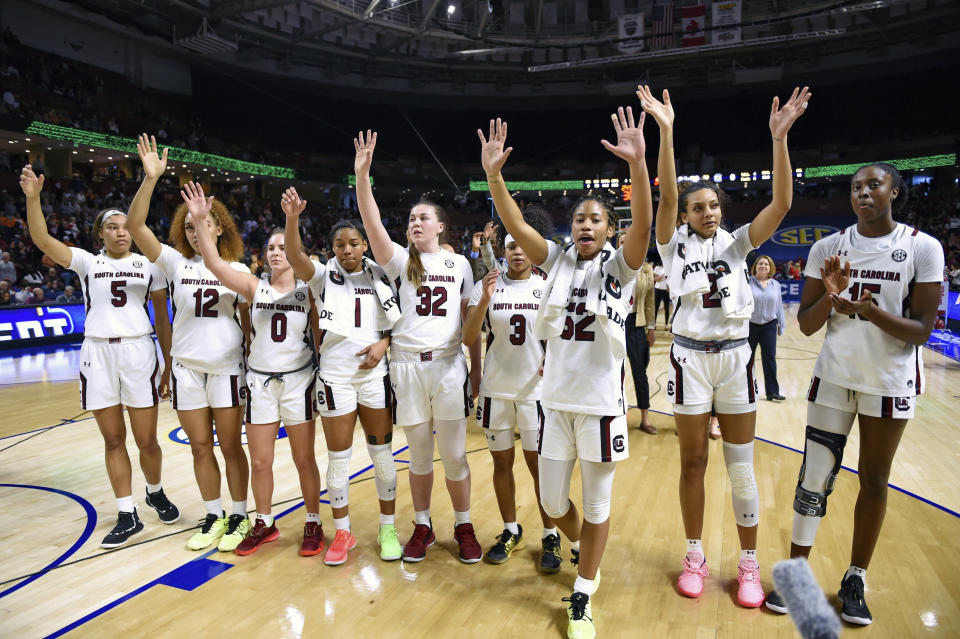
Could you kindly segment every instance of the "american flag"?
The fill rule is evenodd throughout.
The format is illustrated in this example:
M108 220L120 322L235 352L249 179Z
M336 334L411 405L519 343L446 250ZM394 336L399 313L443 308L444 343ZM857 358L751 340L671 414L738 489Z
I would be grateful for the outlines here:
M653 49L665 49L674 47L673 10L673 2L668 2L663 4L658 4L653 7Z

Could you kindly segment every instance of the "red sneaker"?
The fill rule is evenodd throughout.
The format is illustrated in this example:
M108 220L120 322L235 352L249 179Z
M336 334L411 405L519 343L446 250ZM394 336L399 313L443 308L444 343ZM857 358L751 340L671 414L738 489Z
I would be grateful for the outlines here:
M405 545L403 549L403 560L410 562L421 562L425 557L427 547L434 545L436 539L431 527L423 524L415 524L414 530L410 539Z
M324 538L322 525L316 522L306 522L304 527L303 540L299 551L301 556L312 556L322 553L324 549Z
M279 533L275 523L267 527L263 519L257 518L253 528L248 535L236 548L234 552L239 555L245 556L253 553L264 543L275 541L279 537Z
M471 523L466 523L455 526L454 537L459 546L459 559L465 563L476 563L480 561L483 555L482 548L476 539L473 527Z
M332 566L340 565L346 562L348 556L348 552L356 547L357 541L350 531L344 529L336 531L334 540L331 543L324 558L324 564Z

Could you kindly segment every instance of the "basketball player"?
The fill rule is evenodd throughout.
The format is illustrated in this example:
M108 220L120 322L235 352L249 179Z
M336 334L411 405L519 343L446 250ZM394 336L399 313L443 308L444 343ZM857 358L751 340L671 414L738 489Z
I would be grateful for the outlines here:
M463 344L471 344L478 338L483 324L487 327L486 351L477 411L477 423L483 427L494 463L493 484L504 525L504 531L485 555L487 563L500 564L506 562L514 551L524 547L523 529L517 522L514 474L514 427L519 430L524 460L532 476L543 527L540 569L545 573L559 572L562 562L560 540L555 524L540 504L538 449L540 401L544 346L532 331L547 279L542 271L532 274L532 263L514 238L507 234L501 248L506 267L504 271L492 270L473 289L463 330ZM535 216L525 214L526 221L543 235L550 222L542 212Z
M118 509L117 523L101 542L103 548L117 548L143 529L132 494L132 469L126 446L126 428L122 411L125 405L140 456L140 465L147 483L145 503L156 510L162 523L171 524L179 520L180 512L164 494L161 484L162 453L156 437L159 398L168 394L170 350L170 326L167 311L166 279L160 271L138 254L132 253L126 213L115 209L103 210L94 221L93 234L103 246L98 254L67 246L49 234L42 210L40 196L45 178L26 165L21 172L20 185L26 197L28 229L34 244L56 263L78 273L86 305L84 339L80 354L80 387L82 409L92 411L104 440L106 469L115 495ZM157 338L163 352L164 366L158 360L147 309L148 299L154 303Z
M626 407L624 395L625 321L629 310L628 293L647 252L652 215L652 207L643 133L644 114L635 127L632 109L620 109L612 117L618 138L616 146L603 139L603 146L628 163L634 190L631 206L632 223L621 247L615 250L610 243L618 228L613 210L597 199L588 196L574 206L572 213L573 246L566 250L547 240L526 222L503 181L501 170L513 147L505 149L507 122L490 121L489 140L478 130L482 146L482 162L496 209L506 228L531 261L549 274L535 321L536 338L546 341L540 416L539 477L541 505L571 542L578 573L571 596L562 600L568 603L568 638L583 639L596 636L590 600L599 582L599 567L609 532L610 499L616 462L628 458ZM582 481L584 522L569 497L571 474L579 458Z
M396 297L382 269L363 255L368 245L361 228L352 222L342 221L334 225L330 235L335 257L323 265L312 261L303 253L298 223L306 204L292 187L283 193L281 206L286 216L286 238L289 261L300 277L312 274L318 281L319 297L323 300L320 345L320 368L316 397L328 450L327 491L337 532L323 559L327 565L342 565L358 540L352 535L349 512L349 484L353 437L358 415L367 441L367 450L374 467L374 477L380 504L380 525L377 538L382 561L400 560L402 552L395 526L396 465L392 452L392 393L385 355L390 340L387 334L392 325L386 306L394 318L399 316Z
M657 247L670 281L671 295L678 297L671 326L674 337L669 356L667 395L673 404L680 446L681 470L679 492L688 548L678 582L679 593L689 597L700 597L708 570L701 540L704 508L704 477L708 455L707 431L712 405L716 406L723 443L724 461L731 481L733 506L741 549L738 571L738 602L745 607L759 607L765 599L759 577L756 544L759 505L753 459L757 393L753 357L748 344L749 321L752 311L752 297L746 277L746 255L772 236L790 208L792 200L792 174L787 144L787 131L806 109L811 93L796 88L781 109L775 96L769 118L773 149L773 199L751 222L731 234L720 228L722 216L722 191L710 182L694 183L678 195L672 145L673 108L666 90L661 103L645 85L638 92L643 108L658 121L662 141L659 168L661 197L656 220ZM678 207L682 224L676 227Z
M174 312L172 346L172 403L183 429L190 441L195 475L207 514L201 529L188 540L187 547L197 551L219 541L219 551L234 551L250 529L246 508L249 467L241 441L242 400L246 393L243 360L244 334L237 314L247 319L248 304L227 287L207 268L199 251L198 227L184 202L176 209L170 229L170 238L177 248L160 243L146 224L150 198L157 181L166 169L167 149L159 156L154 138L143 133L138 140L138 150L145 173L143 185L131 204L128 225L134 240L149 260L156 263L167 277ZM230 214L220 202L214 200L208 223L216 235L219 254L229 261L234 270L249 274L249 268L237 261L243 254L242 240ZM228 519L223 511L220 493L220 472L214 453L214 423L220 451L224 457L228 485L233 501L231 514Z
M382 222L369 179L370 166L377 136L368 130L365 137L362 131L355 140L358 205L374 257L397 287L401 316L393 328L390 349L390 376L395 402L394 423L405 429L411 458L409 478L415 515L415 530L403 549L403 560L417 563L425 558L426 549L436 543L430 515L433 472L434 430L454 511L454 537L459 547L459 559L465 563L478 563L483 556L470 519L470 473L466 455L466 418L469 413L470 388L479 389L480 357L471 350L470 380L461 346L461 325L474 284L470 267L465 257L440 249L440 239L446 224L443 208L423 199L412 207L408 220L408 249L392 242Z
M206 266L227 287L245 299L251 300L251 341L247 364L246 434L251 458L251 477L257 514L251 530L235 549L235 553L242 556L252 554L264 543L276 540L280 536L271 511L274 450L281 420L284 424L304 501L306 517L300 555L312 556L323 552L323 533L319 515L320 476L314 452L315 431L314 396L315 385L313 340L310 317L314 311L310 293L316 294L322 274L307 281L298 281L285 255L284 234L282 230L273 231L268 239L265 254L270 276L262 278L235 270L219 256L214 238L207 223L213 198L206 199L199 184L187 182L181 194L198 229L198 244Z
M842 579L838 596L843 606L841 617L852 624L869 625L873 620L864 598L865 576L883 525L890 468L908 420L914 416L916 398L925 389L921 351L932 331L937 314L944 263L943 247L935 238L893 220L893 210L901 210L907 197L906 185L896 168L889 164L879 163L861 167L852 177L850 198L858 223L816 242L810 250L798 318L802 332L810 336L826 324L826 334L809 387L805 452L796 490L790 557L808 557L840 469L844 448L855 417L859 423L860 441L858 472L860 487L855 509L850 565ZM788 610L776 591L768 594L766 606L783 614Z

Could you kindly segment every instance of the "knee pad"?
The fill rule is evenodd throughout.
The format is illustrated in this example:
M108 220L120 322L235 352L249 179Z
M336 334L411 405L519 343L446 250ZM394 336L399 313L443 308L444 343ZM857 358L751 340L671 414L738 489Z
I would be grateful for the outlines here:
M583 519L592 524L601 524L609 519L613 480L616 466L611 463L593 462L580 460L583 501Z
M466 419L436 421L437 442L442 463L444 467L446 479L453 481L459 481L465 479L469 476L469 467L466 456Z
M408 449L410 460L409 468L411 473L417 475L430 475L433 471L433 459L434 449L432 428L428 421L414 426L405 428L405 434L408 444Z
M440 457L443 465L446 479L452 481L460 481L466 479L470 473L468 464L465 452L457 456L445 457Z
M390 444L376 445L368 444L367 449L374 466L375 476L375 482L379 499L385 501L395 500L397 481L395 460L392 454Z
M583 517L584 521L594 524L600 524L608 520L610 516L610 499L600 500L589 500L585 498L583 502Z
M824 517L827 506L827 498L833 491L837 476L840 469L847 436L840 433L830 432L808 425L806 429L806 437L803 463L801 467L795 494L794 509L798 514L810 517Z
M758 525L759 502L753 462L754 442L742 444L723 443L723 454L732 490L732 500L735 517L738 525L745 527L752 527Z
M539 472L540 502L543 509L549 517L556 519L566 515L570 507L569 491L570 487L570 480L575 460L563 461L553 460L539 457Z
M349 473L352 448L341 451L328 451L328 466L326 475L327 483L327 492L332 509L348 506Z

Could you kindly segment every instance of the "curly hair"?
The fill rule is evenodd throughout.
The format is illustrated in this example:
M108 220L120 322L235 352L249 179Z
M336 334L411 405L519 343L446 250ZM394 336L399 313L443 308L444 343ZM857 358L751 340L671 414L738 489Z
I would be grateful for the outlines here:
M716 195L720 206L721 216L725 218L725 213L728 209L729 205L729 197L720 187L713 183L704 181L698 182L684 182L679 185L679 190L677 216L677 224L679 225L682 220L682 215L687 209L689 196L700 190L708 190L712 192Z
M222 234L216 238L218 254L226 261L231 262L240 261L245 253L242 238L231 215L223 203L215 198L212 203L210 214L222 230ZM181 203L175 210L169 233L169 242L186 258L193 258L196 253L186 237L185 220L188 210L186 203Z

